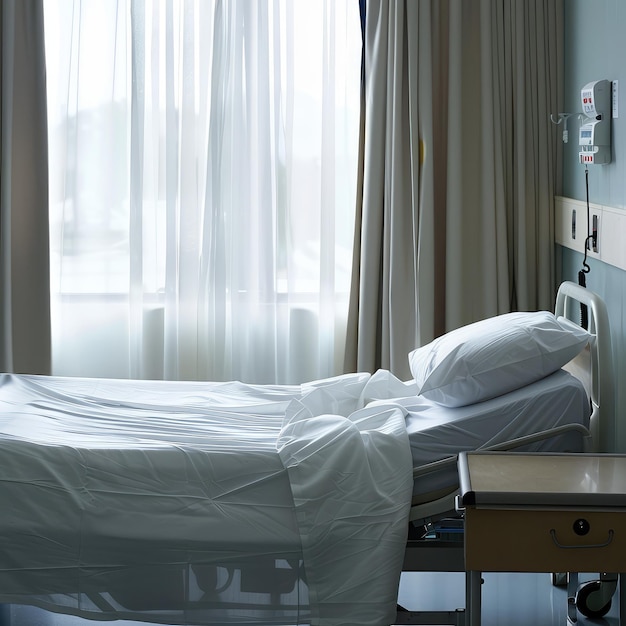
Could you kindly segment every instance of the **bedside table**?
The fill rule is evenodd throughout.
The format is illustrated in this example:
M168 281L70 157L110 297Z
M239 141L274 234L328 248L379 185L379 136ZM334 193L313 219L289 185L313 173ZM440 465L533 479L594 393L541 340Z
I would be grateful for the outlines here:
M481 572L571 572L568 588L568 621L577 622L576 591L578 572L626 572L626 455L524 453L508 452L472 452L460 454L458 463L460 484L458 507L465 513L465 568L467 572L467 612L471 626L480 624L481 602ZM626 616L626 576L620 575L620 616ZM613 575L609 583L608 606L618 578Z

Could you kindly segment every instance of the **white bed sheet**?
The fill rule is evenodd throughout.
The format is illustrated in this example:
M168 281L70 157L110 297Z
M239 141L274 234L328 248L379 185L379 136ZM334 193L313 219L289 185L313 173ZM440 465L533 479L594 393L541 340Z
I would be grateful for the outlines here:
M169 623L377 624L393 622L405 541L412 480L410 450L402 410L395 405L354 410L369 376L356 374L296 387L258 387L236 383L176 383L97 380L4 375L0 379L0 500L0 601L32 604L94 618L130 618Z

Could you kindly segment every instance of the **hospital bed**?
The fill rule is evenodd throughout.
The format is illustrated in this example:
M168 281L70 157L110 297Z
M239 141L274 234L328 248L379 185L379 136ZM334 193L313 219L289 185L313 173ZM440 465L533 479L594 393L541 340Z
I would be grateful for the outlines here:
M589 333L565 319L570 299L583 297L571 283L562 285L557 301L560 317L546 313L527 338L524 334L527 322L523 315L515 321L522 340L505 337L503 353L519 354L532 344L540 365L521 360L509 366L496 360L498 372L482 382L478 373L455 378L453 389L427 388L442 350L428 355L431 345L410 353L414 380L400 381L389 372L357 373L291 386L69 378L4 374L0 379L0 454L3 460L0 484L0 602L31 605L94 619L129 619L168 624L397 624L396 603L399 576L410 560L407 524L425 525L445 515L457 481L452 462L460 450L525 446L541 450L583 450L610 429L609 388L597 376L608 376L604 318L595 299ZM592 375L588 388L552 360L552 349L544 349L554 336L568 344L560 359L589 351ZM469 399L458 396L459 380L474 380ZM419 569L441 569L441 560L426 556ZM462 359L457 358L445 371L454 372ZM497 358L479 349L481 361Z

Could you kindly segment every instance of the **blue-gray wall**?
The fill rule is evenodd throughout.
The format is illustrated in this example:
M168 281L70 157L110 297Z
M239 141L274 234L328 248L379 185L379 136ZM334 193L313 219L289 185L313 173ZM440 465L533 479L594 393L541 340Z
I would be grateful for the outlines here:
M586 83L599 79L618 80L620 89L619 118L612 120L613 147L611 164L589 167L589 198L591 203L626 209L626 36L626 0L565 0L564 57L565 62L564 113L581 111L580 90ZM608 305L613 341L615 371L617 378L617 430L616 451L626 452L626 388L626 355L626 271L592 260L588 262L592 270L587 275L587 287L600 294ZM578 120L572 117L568 124L570 138L563 151L563 196L585 201L585 168L578 163ZM560 279L578 281L578 272L582 268L583 254L557 246L557 265L560 269Z

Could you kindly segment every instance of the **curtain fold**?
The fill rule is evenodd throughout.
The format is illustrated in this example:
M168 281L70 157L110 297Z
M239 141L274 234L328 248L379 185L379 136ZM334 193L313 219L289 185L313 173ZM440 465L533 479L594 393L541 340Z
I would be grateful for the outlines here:
M542 0L521 3L510 0L456 0L389 3L369 0L366 13L361 205L357 206L357 227L345 369L387 368L402 377L409 377L407 353L444 332L481 318L510 311L553 307L554 292L553 198L560 184L558 142L549 120L562 98L562 1Z
M0 6L1 38L0 61L0 288L0 371L25 373L46 374L50 372L50 342L48 193L46 91L43 16L43 7L40 1L3 0Z
M48 45L55 76L49 89L54 122L55 181L52 214L57 216L53 236L54 373L143 378L238 380L261 383L294 382L341 373L351 264L358 123L360 43L358 3L319 3L171 0L149 2L125 0L76 1L47 5Z

